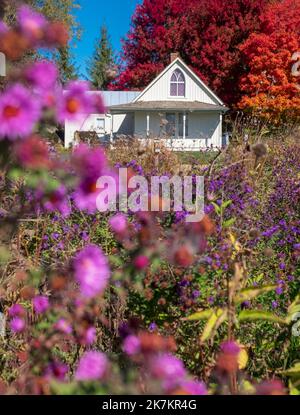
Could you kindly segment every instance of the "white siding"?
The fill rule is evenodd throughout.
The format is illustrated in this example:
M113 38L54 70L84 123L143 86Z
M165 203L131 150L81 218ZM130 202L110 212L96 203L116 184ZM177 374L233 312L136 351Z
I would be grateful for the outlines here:
M196 77L187 72L182 64L178 60L174 65L170 67L168 71L160 77L157 80L152 86L152 87L142 94L136 101L173 101L177 99L179 101L198 101L204 103L213 104L217 104L216 100L205 90ZM178 98L170 96L170 79L175 69L180 69L184 73L186 81L186 94L185 98Z

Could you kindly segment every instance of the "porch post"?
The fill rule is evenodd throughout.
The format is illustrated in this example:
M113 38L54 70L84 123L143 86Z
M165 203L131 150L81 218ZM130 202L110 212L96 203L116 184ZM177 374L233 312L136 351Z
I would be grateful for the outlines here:
M183 139L187 138L186 137L186 114L184 111L183 118Z
M147 133L147 138L149 138L150 132L150 115L148 112L147 117L147 130L146 135Z
M110 142L113 143L113 139L114 123L114 114L111 114L111 131L110 138Z

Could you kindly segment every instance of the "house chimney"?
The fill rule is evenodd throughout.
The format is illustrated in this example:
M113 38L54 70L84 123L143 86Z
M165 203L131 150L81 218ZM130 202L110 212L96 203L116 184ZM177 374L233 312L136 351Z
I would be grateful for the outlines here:
M176 59L180 57L180 53L178 52L173 52L175 53L171 53L170 56L170 63L171 63L176 60Z

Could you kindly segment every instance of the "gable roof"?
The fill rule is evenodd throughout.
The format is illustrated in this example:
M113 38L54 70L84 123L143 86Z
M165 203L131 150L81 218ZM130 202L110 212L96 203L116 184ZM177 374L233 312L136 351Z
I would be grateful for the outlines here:
M148 90L164 75L176 64L180 63L184 68L187 73L199 83L205 92L209 94L212 98L218 105L225 106L224 102L199 78L193 70L189 68L180 57L178 57L168 65L150 84L132 101L135 102L139 101Z

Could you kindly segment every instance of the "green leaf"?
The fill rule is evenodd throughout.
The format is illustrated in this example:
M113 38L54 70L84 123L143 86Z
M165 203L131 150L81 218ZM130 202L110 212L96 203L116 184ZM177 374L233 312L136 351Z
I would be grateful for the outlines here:
M219 309L214 312L213 313L208 320L205 327L200 340L202 342L204 342L210 338L214 332L225 320L227 316L227 310Z
M284 375L289 377L298 378L300 377L300 362L298 362L291 368L285 371L281 372Z
M190 316L183 319L185 321L191 321L204 320L208 320L214 312L214 310L212 309L209 309L205 310L199 311L195 313Z
M232 204L232 200L228 200L228 201L223 202L221 206L221 209L224 210Z
M258 320L264 321L268 321L281 324L284 325L286 324L286 320L283 319L273 314L273 313L261 310L245 310L241 311L238 317L238 320L242 322L243 321L260 321Z
M220 216L221 214L221 209L219 205L218 205L214 202L212 202L213 205L215 209L216 214Z
M267 292L274 291L277 287L277 285L266 285L268 286L255 287L247 288L243 290L241 290L239 294L237 294L234 300L235 304L239 304L257 297Z
M223 222L223 226L224 228L228 228L232 226L236 221L236 219L235 218L231 218Z

